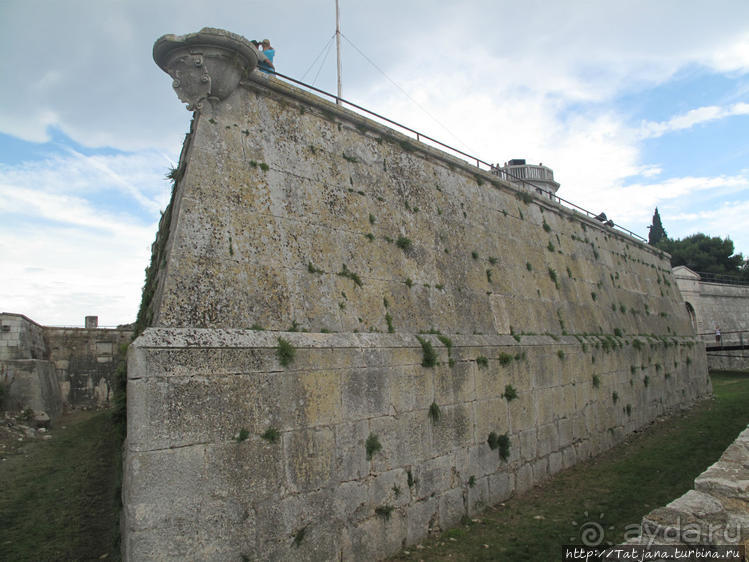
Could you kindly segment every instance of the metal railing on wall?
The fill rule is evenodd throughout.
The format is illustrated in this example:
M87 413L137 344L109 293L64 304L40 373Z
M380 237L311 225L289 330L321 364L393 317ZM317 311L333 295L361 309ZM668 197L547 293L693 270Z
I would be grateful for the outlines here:
M426 140L447 151L451 152L472 163L475 162L478 169L486 168L485 171L492 172L499 169L494 165L440 141L384 116L338 96L288 76L276 72L274 75L289 81L304 88L332 99L338 103L343 104L381 120L402 130L415 135L416 140L422 142ZM605 226L611 227L647 244L647 239L622 226L617 224L610 220L600 218L601 214L591 212L521 177L515 175L502 167L502 175L510 178L511 182L521 184L525 189L564 206L583 213L586 217L598 220Z
M743 279L739 277L725 274L720 274L705 272L696 272L700 277L700 282L710 282L724 284L749 285L749 279Z

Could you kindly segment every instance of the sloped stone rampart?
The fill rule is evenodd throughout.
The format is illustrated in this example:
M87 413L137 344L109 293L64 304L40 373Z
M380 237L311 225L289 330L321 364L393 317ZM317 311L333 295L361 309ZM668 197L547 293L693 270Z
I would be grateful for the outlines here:
M212 110L198 114L173 211L172 231L180 233L168 242L164 276L154 299L153 326L288 329L293 321L309 331L387 331L387 313L398 331L417 332L434 328L444 333L581 332L679 334L691 332L666 255L545 199L522 199L514 188L462 161L271 78L259 77Z

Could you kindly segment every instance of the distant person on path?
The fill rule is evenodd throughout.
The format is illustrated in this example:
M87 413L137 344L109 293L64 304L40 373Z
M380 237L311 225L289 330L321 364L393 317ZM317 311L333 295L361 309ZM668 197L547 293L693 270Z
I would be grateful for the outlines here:
M261 44L262 48L261 52L265 59L260 61L258 68L262 71L268 73L275 73L275 68L273 62L275 51L271 44L269 39L264 39Z
M721 335L720 330L718 326L716 326L715 334L715 338L716 344L720 344L721 342Z

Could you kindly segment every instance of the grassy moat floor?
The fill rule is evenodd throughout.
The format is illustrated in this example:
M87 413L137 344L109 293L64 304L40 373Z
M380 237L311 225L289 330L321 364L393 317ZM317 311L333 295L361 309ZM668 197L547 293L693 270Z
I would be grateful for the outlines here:
M690 410L657 422L610 451L559 474L542 485L487 510L461 526L406 549L392 560L440 560L545 561L560 559L561 544L580 544L583 530L604 530L604 542L619 542L646 513L673 500L692 487L694 478L708 467L749 423L749 374L713 372L714 397ZM109 411L94 412L77 412L65 416L49 433L51 439L27 439L2 442L0 466L0 560L26 561L119 560L119 450L117 430Z
M119 560L119 509L120 456L118 432L110 411L82 412L77 411L63 416L49 432L32 437L5 430L0 435L0 528L0 560L17 561L54 561ZM0 423L7 424L0 413Z

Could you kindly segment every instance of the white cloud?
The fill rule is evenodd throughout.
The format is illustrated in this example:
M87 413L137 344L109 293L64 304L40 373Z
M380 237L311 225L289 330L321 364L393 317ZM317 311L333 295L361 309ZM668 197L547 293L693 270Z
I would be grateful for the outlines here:
M744 0L716 0L708 10L697 0L633 0L629 2L469 0L459 3L378 1L343 5L343 33L443 125L418 110L344 42L344 97L494 163L517 157L549 165L562 185L560 195L596 212L604 210L616 221L644 234L656 205L668 210L670 236L685 228L731 232L738 247L749 248L743 228L747 172L715 177L650 161L643 148L644 140L749 113L745 90L695 108L674 105L679 113L663 120L632 123L625 110L612 107L612 99L664 84L686 69L732 73L749 72L749 4ZM42 10L27 0L7 0L0 9L0 43L14 55L5 62L6 88L0 89L0 132L37 142L49 139L49 126L57 127L83 146L109 146L138 153L88 156L74 152L17 167L0 166L0 255L10 264L4 302L40 322L81 322L84 315L98 312L105 325L133 320L159 209L164 208L169 195L162 178L180 147L190 116L171 90L170 79L150 60L153 41L163 33L188 33L207 25L225 28L251 38L272 37L280 72L300 77L333 31L333 5L295 1L224 0L207 12L197 0L50 3ZM331 65L317 85L333 92L335 83ZM113 196L127 203L119 209L107 203Z
M62 147L66 154L54 154L42 160L24 162L14 165L0 165L0 186L8 200L4 205L9 205L11 200L21 198L24 191L29 193L27 204L33 204L34 194L57 194L61 196L101 196L107 192L120 194L132 200L143 211L152 215L165 207L167 199L165 175L168 170L168 160L160 153L153 151L128 154L95 155L87 156L68 148ZM0 209L4 203L0 200Z
M664 122L643 122L640 134L643 139L659 137L669 132L678 131L688 129L698 125L734 116L745 115L749 115L749 103L739 102L726 107L714 106L707 106L694 109L680 115L675 116Z
M0 167L0 251L3 273L3 294L0 304L1 310L22 313L43 324L81 325L86 314L99 315L102 326L133 322L139 306L144 267L149 263L150 245L155 235L157 210L166 206L170 190L164 180L163 156L154 152L129 155L87 156L74 152L40 161ZM128 211L101 205L101 198L113 190L133 203Z

